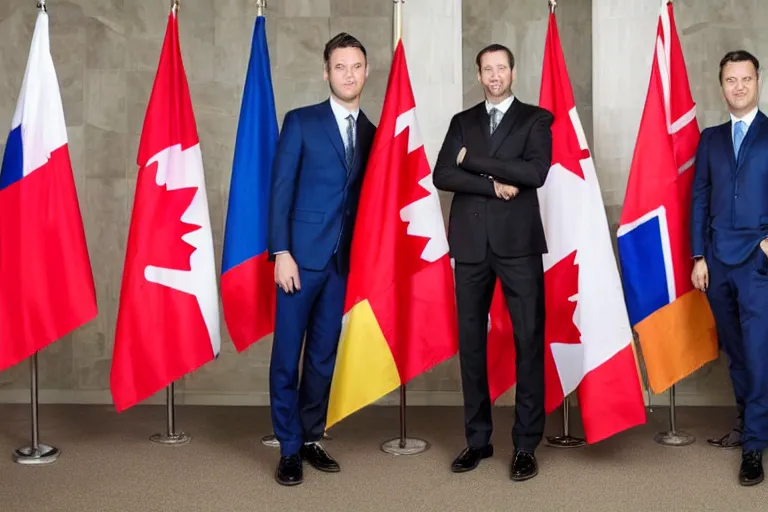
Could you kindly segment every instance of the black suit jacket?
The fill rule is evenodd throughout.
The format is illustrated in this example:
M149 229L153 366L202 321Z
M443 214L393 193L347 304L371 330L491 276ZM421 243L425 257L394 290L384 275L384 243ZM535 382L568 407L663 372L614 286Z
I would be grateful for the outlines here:
M433 182L438 189L455 193L450 211L448 236L451 255L457 262L476 263L483 261L489 244L495 254L502 257L518 257L547 253L547 246L540 213L537 191L544 183L551 165L552 151L551 125L554 116L545 109L524 103L515 98L492 136L490 134L490 120L484 102L453 116L433 174ZM507 201L496 196L492 179L518 187L521 192L514 198ZM467 152L460 167L455 163L461 147L467 147Z

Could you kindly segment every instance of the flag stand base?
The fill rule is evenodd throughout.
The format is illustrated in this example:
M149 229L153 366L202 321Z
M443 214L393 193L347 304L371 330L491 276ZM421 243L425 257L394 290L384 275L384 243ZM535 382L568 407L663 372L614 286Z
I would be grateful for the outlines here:
M58 459L60 452L57 448L43 444L38 444L37 450L30 446L18 449L14 452L13 457L14 462L24 465L43 465L53 463Z
M669 424L670 426L668 431L658 433L654 436L654 440L658 443L667 446L684 446L692 444L695 440L695 437L685 432L677 431L676 426L675 385L670 387L669 395L670 394Z
M428 442L424 440L413 438L408 438L402 439L398 437L387 441L381 445L381 449L383 452L395 455L413 455L421 453L429 449L430 446Z
M569 432L569 398L565 397L563 401L563 435L547 437L545 445L554 448L572 448L581 447L586 445L586 441L581 438L571 436Z
M32 357L30 363L30 370L31 418L32 428L31 445L17 449L13 455L14 462L24 465L44 465L52 463L56 461L60 454L60 449L39 442L39 428L38 411L39 407L38 384L38 353L36 352Z
M268 447L273 448L279 448L280 444L273 433L265 436L261 438L261 444ZM334 439L331 436L324 432L323 439L325 441L329 441Z
M150 441L158 444L167 445L183 445L187 444L191 441L191 437L183 432L175 432L174 387L174 382L167 387L167 428L165 433L161 433L155 434L150 437Z

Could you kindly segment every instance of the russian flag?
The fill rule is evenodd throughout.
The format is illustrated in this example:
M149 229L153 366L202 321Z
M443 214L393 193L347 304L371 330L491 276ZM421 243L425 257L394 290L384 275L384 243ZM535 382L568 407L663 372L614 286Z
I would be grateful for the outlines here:
M36 22L26 69L0 169L0 371L16 364L96 317L97 313L96 294L68 149L67 133L59 86L50 50L48 14L41 10Z
M274 264L267 258L267 227L271 169L279 135L272 82L264 16L257 16L255 23L237 133L224 238L221 284L225 322L236 349L241 352L274 330L275 302Z

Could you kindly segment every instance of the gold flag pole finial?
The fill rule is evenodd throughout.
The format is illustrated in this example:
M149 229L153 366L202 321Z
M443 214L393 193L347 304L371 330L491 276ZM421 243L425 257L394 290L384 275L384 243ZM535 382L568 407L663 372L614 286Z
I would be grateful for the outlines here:
M402 27L403 23L402 12L402 7L405 0L393 0L394 4L394 19L393 42L393 52L402 37Z
M46 0L37 0L37 9L43 12L46 12L47 14L47 9Z
M264 15L264 10L267 6L267 0L256 0L257 12L257 16L263 17Z
M554 14L555 10L557 6L557 0L548 0L548 1L550 12Z
M171 0L171 12L175 15L177 15L180 7L180 0Z

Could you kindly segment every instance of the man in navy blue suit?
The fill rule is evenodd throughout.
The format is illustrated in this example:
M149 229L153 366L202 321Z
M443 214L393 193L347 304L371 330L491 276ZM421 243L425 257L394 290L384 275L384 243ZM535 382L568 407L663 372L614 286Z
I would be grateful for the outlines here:
M303 481L302 459L320 471L339 472L339 464L318 444L324 433L331 381L341 329L352 234L363 176L376 128L359 108L359 101L368 73L366 49L350 34L341 33L327 43L324 52L324 77L330 85L330 98L321 103L289 111L284 119L273 167L268 232L268 250L275 263L275 280L277 287L276 318L270 370L270 393L273 428L280 445L281 456L275 479L282 485L297 485ZM299 363L304 348L302 376L299 385Z
M697 151L692 204L691 233L692 250L695 260L692 276L693 286L706 293L715 318L720 345L728 357L730 373L739 413L739 422L734 431L709 443L722 447L743 447L739 478L741 485L754 485L763 481L762 453L768 445L768 119L758 108L760 72L758 59L746 51L734 51L725 55L720 64L720 84L730 112L729 122L703 130Z

